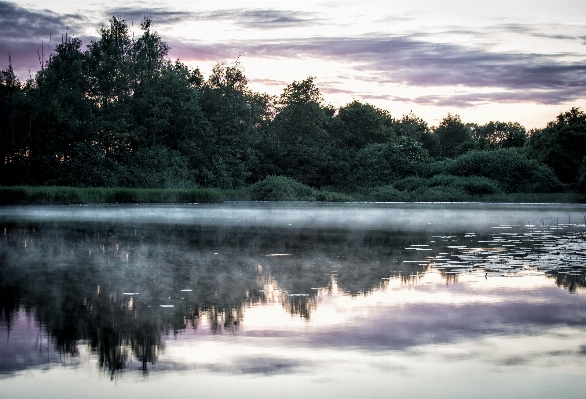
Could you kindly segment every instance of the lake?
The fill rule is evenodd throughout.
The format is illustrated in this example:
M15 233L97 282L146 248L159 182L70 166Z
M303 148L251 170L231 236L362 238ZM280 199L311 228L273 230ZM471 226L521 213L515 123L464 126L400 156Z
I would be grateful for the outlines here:
M384 398L582 398L586 364L586 206L574 204L453 204L448 203L370 204L243 203L213 205L61 206L0 207L0 398L227 397L283 398L349 397Z

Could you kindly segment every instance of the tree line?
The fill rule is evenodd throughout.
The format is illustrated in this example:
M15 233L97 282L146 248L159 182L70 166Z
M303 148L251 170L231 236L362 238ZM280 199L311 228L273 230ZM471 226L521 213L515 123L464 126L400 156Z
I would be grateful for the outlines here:
M88 187L124 187L169 188L209 187L235 189L262 183L270 185L296 182L313 188L342 192L377 192L381 199L399 199L407 193L428 190L446 193L539 192L586 191L586 114L576 107L562 113L545 127L528 131L517 122L464 123L458 115L449 114L433 127L412 113L398 118L370 104L356 101L337 108L326 103L312 77L290 83L279 97L250 90L243 68L237 58L231 65L216 64L208 78L179 61L169 60L169 47L152 28L148 17L140 24L141 36L134 38L127 23L117 16L100 30L100 36L83 48L81 40L65 35L35 75L23 83L16 76L11 65L0 72L0 140L1 162L0 185L54 185Z

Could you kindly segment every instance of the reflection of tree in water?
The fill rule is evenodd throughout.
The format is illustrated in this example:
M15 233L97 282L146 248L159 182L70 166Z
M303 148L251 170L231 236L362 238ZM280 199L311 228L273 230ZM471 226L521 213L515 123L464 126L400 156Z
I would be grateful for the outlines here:
M558 287L563 287L573 293L579 288L586 288L586 274L581 273L571 274L566 272L562 273L557 272L547 273L546 275L551 278L555 279L556 283Z
M10 225L0 246L0 310L9 327L14 313L23 309L30 313L49 334L58 352L75 356L79 353L78 343L85 342L98 357L99 366L113 378L118 371L129 368L134 358L138 359L141 371L146 372L149 364L155 364L166 334L179 334L188 329L197 330L203 319L208 320L212 332L238 334L246 306L271 300L267 288L279 289L279 300L290 314L309 319L317 305L315 288L331 290L334 275L339 290L350 295L365 295L379 287L382 279L396 274L407 280L411 274L424 272L418 264L402 263L404 246L425 240L425 235L408 235L384 232L359 232L323 230L288 230L186 226L130 226L90 223L81 225L65 224L41 224L26 227Z
M491 266L502 267L501 261L513 262L532 253L523 254L521 248L504 251L503 245L518 237L502 235L433 237L425 233L304 229L288 229L150 225L128 226L116 224L46 224L31 226L7 225L0 247L0 318L4 319L9 329L15 312L23 310L34 316L51 337L55 347L61 353L76 356L82 341L97 355L99 367L113 378L122 370L135 367L146 373L151 364L156 364L167 334L181 334L189 330L196 332L206 322L214 334L238 334L248 306L271 302L278 303L293 316L309 320L319 303L321 293L336 292L351 296L366 295L388 283L389 279L399 279L404 285L415 285L437 259L444 258L441 272L447 283L457 283L458 271L464 266L479 270ZM551 273L558 285L573 291L585 286L584 275L573 275L569 265L566 273ZM447 260L459 261L448 265Z
M225 308L220 308L213 306L209 308L203 308L201 312L207 313L209 318L210 318L212 331L216 333L228 332L232 334L236 334L243 319L243 308L241 304L237 305L230 305Z

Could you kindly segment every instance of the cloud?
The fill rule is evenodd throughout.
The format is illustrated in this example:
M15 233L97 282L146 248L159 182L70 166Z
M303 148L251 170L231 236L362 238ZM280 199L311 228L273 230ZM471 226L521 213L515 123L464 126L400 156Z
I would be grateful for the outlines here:
M292 43L279 43L280 50L261 45L259 49L253 49L262 54L281 53L285 56L296 54L308 56L319 56L355 64L355 69L380 72L379 79L389 82L415 86L452 86L456 85L481 88L488 87L499 87L509 89L546 89L557 88L562 85L571 86L586 86L586 65L582 63L571 64L555 61L554 57L537 54L525 54L493 53L477 49L469 49L458 45L432 43L411 39L407 37L381 37L358 38L317 38L311 41Z
M552 34L544 33L535 29L535 25L523 24L515 24L512 23L508 24L501 24L487 29L493 30L497 30L508 33L524 34L540 38L544 38L562 40L573 40L580 39L580 37L564 34ZM559 28L554 25L550 25L545 27L554 28ZM544 26L539 26L540 30L544 28Z
M295 11L280 10L264 9L255 9L251 10L243 9L233 9L231 10L224 10L198 14L198 20L226 20L231 21L240 26L245 28L258 29L274 29L288 27L298 27L318 24L321 18L316 18L314 13Z
M299 39L221 43L210 47L208 51L201 51L209 57L218 59L236 55L273 58L296 58L305 57L346 63L359 73L371 73L373 82L380 84L396 84L410 86L437 88L455 86L471 89L494 88L494 93L487 95L471 94L451 96L421 97L414 102L430 104L466 105L495 101L502 102L533 102L545 104L557 104L582 98L586 84L586 63L565 61L568 54L502 53L450 44L433 43L408 36L377 35L358 37L318 37ZM580 59L584 54L572 54Z
M515 103L532 102L549 105L553 105L568 102L583 97L583 87L575 87L573 88L548 90L508 91L485 93L471 93L448 95L436 95L420 96L413 99L403 99L400 101L411 102L421 105L430 105L446 107L456 107L463 108L472 107L493 102L506 103Z
M530 294L513 289L504 289L499 294L508 297L507 302L497 304L480 302L458 305L445 303L441 304L423 303L406 306L391 306L378 308L376 316L362 316L353 320L353 325L346 326L343 330L330 331L326 334L320 331L308 332L305 342L312 346L345 348L350 347L362 348L370 351L385 350L408 350L422 345L455 343L463 341L476 341L486 336L488 330L492 336L527 335L542 335L559 325L582 327L586 321L586 317L577 314L575 309L570 311L567 294L558 295L556 288L550 288L548 292L548 303L531 302ZM572 352L544 352L543 356L565 356ZM571 297L572 306L580 306L581 300L574 301ZM463 288L461 294L475 295Z
M120 7L122 8L109 9L106 13L107 17L120 16L128 22L133 22L140 23L145 16L150 18L156 26L166 25L178 23L194 19L195 15L191 12L175 11L170 11L163 8L148 8L138 9L134 7Z
M313 25L322 20L320 18L316 18L314 13L294 11L267 9L233 9L203 12L195 12L169 11L163 8L149 8L139 9L127 7L125 7L108 10L108 15L119 15L128 20L138 21L142 21L144 16L150 16L155 24L171 24L188 21L225 21L233 23L243 28L250 29L275 29Z
M59 34L65 31L68 26L78 25L83 22L84 18L76 14L69 14L63 15L57 14L49 10L30 10L22 8L13 3L7 2L0 2L0 34L3 40L9 39L14 40L24 40L31 37L39 38Z
M197 41L186 41L172 40L167 42L171 48L171 57L178 58L182 61L218 62L222 60L231 59L238 55L237 49L231 46L222 44L214 44Z
M14 69L20 75L29 68L34 72L40 67L37 56L37 51L43 51L47 57L54 45L48 42L56 43L60 42L60 35L67 31L71 34L80 31L85 20L84 16L76 14L58 14L48 10L32 10L23 8L11 2L0 2L0 69L8 65L8 54L10 53Z
M239 56L258 58L307 59L332 61L351 68L366 81L374 84L429 88L432 94L413 98L383 97L396 101L406 101L424 105L473 107L492 102L517 103L561 104L584 98L586 84L586 53L541 54L537 53L492 51L488 48L471 48L464 45L434 42L427 32L415 32L405 35L374 34L355 36L281 38L216 42L162 37L170 44L172 57L180 60L213 63ZM15 70L20 75L29 68L34 72L40 67L36 55L42 44L69 29L74 34L85 21L85 16L74 14L58 14L49 10L29 10L8 2L0 2L0 67L6 67L10 52ZM266 9L235 9L198 12L174 11L159 7L147 7L143 9L122 7L108 10L109 15L119 15L127 20L138 22L146 15L151 17L156 27L187 21L216 21L230 23L248 29L266 30L317 25L324 20L321 16L309 12ZM586 40L586 36L542 33L530 24L501 24L493 27L495 31L570 41ZM340 83L323 86L323 93L354 94L364 98L377 99L381 96L353 92ZM483 34L479 31L448 26L447 33L456 33L468 36ZM444 87L461 87L462 94L438 94ZM45 46L45 55L50 51ZM486 93L478 94L479 89Z
M261 84L267 86L276 86L284 88L291 82L288 82L280 80L268 79L259 78L255 78L248 81L251 83L256 83Z

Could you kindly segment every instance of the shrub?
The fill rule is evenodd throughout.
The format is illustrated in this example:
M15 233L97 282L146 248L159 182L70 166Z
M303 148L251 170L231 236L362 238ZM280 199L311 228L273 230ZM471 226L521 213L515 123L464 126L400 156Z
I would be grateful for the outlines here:
M378 187L371 191L371 195L376 201L387 202L403 202L411 200L411 196L408 192L400 191L391 185L386 186Z
M488 178L480 176L469 176L465 177L441 174L432 177L429 181L429 187L443 186L457 188L470 195L477 195L501 193L502 190L497 182Z
M315 192L315 196L317 201L332 202L352 202L356 201L356 198L350 195L342 193L327 191L320 191Z
M431 187L423 192L421 195L418 195L417 200L424 201L437 201L441 202L450 201L461 201L467 199L468 195L463 189L457 187L449 186L434 186L436 187Z
M405 178L394 183L392 186L401 191L412 192L419 190L421 188L425 188L429 187L429 179L413 176Z
M442 174L438 174L429 178L425 178L412 176L395 182L391 187L398 191L394 192L387 188L390 198L401 198L397 192L404 195L408 193L413 193L417 198L428 195L432 197L436 196L442 200L455 200L454 195L460 195L466 197L473 195L495 194L503 192L498 182L485 177L477 176L458 176ZM373 191L373 195L377 195L383 198L384 194L378 189ZM399 202L403 199L397 199Z
M552 170L548 167L534 160L528 159L514 149L500 149L493 151L472 151L444 164L445 172L459 176L476 176L485 177L498 182L504 191L508 193L523 192L555 192L562 189L561 183Z
M248 189L252 200L275 201L313 201L316 199L315 192L312 188L287 177L279 176L268 176L267 178L252 185Z
M395 141L382 144L371 144L360 150L356 155L351 164L350 172L348 176L348 182L349 188L361 190L389 184L411 175L418 175L428 159L427 151L421 147L420 143L408 138L401 138Z

